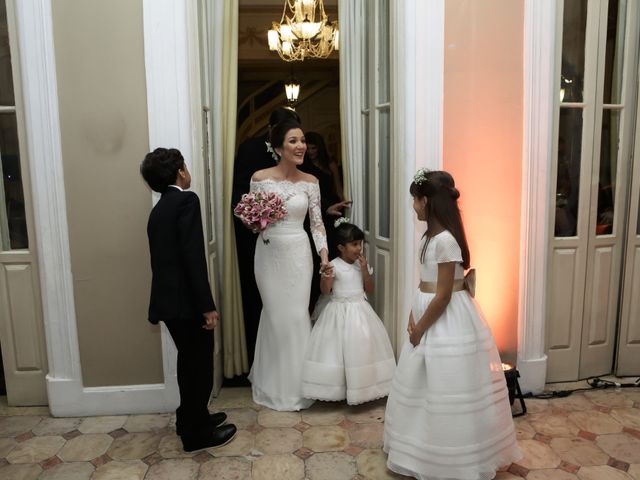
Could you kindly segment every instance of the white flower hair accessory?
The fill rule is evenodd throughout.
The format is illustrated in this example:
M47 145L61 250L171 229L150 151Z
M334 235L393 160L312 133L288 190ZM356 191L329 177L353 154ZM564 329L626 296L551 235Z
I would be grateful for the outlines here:
M418 184L416 185L420 185L423 183L427 181L427 173L429 173L429 170L425 168L421 168L419 169L418 169L413 178L414 183Z
M349 219L346 217L340 217L334 221L334 228L336 228L340 225L344 223L349 223Z
M271 142L265 141L267 152L271 153L272 158L277 162L281 161L280 160L280 158L278 155L274 150L270 143Z

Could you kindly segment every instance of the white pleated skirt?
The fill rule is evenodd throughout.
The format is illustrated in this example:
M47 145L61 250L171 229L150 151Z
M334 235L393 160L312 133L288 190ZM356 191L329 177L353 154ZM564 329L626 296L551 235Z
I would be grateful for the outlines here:
M384 440L384 449L388 454L388 467L393 471L422 480L489 480L494 478L497 469L523 458L517 443L505 379L499 355L489 328L474 300L464 291L453 293L447 309L423 337L420 344L414 348L407 339L403 347L391 388L386 410ZM415 320L421 317L434 295L417 291L412 309Z
M338 401L346 399L348 404L358 404L388 396L395 367L395 357L384 325L368 302L361 296L353 298L343 298L330 300L323 308L311 333L303 367L302 382L303 397L328 401Z

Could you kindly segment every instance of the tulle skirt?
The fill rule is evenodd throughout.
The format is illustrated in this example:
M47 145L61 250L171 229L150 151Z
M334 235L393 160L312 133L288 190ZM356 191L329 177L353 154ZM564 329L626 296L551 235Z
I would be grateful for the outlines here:
M423 337L420 344L414 348L407 339L403 346L387 404L385 422L384 449L388 454L388 467L395 472L422 480L462 479L467 480L488 480L494 477L498 468L519 460L522 456L517 444L505 380L500 358L490 331L476 303L465 291L453 293L447 309ZM417 291L412 309L416 321L421 317L434 295Z
M353 298L333 298L324 305L311 334L303 368L302 385L302 395L308 398L330 401L337 401L346 399L348 404L358 404L380 398L388 395L395 366L395 357L384 325L368 302L361 296Z

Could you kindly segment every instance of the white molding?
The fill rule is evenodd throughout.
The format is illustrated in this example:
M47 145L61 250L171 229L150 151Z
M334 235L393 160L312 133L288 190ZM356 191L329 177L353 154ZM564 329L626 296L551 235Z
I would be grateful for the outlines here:
M548 217L550 208L548 202L551 177L555 72L556 2L552 0L526 0L524 26L524 113L522 190L521 207L521 246L518 328L518 356L517 367L521 376L522 391L538 393L543 390L546 377L547 357L545 353L546 287L546 272L549 228Z
M83 388L81 381L63 380L59 381L54 379L49 385L49 392L57 398L55 411L52 410L52 415L57 417L136 414L163 412L169 412L175 410L175 400L170 389L165 388L165 384L150 384Z
M194 160L199 154L195 146L197 131L194 127L194 116L200 113L193 111L193 99L192 90L195 86L199 89L199 79L194 79L190 68L195 60L193 48L197 48L197 37L194 45L193 34L189 34L189 22L193 23L194 11L185 1L165 0L143 0L144 45L149 129L149 148L164 147L178 148L182 153L189 168L200 171L200 162ZM177 407L179 400L176 371L177 351L166 327L162 325L162 342L164 377L167 396L174 401L167 404L172 409ZM197 36L197 15L195 14L196 22L191 27ZM194 190L198 193L199 185L194 185ZM201 174L194 177L201 178Z
M51 387L53 382L64 382L81 383L81 373L67 222L58 102L52 20L51 0L24 0L15 2L25 120L31 176L31 183L43 312L49 370L47 381L50 409L55 415L64 400Z
M393 2L392 29L396 34L392 39L392 77L393 94L392 109L394 133L394 158L403 159L403 163L397 166L395 205L395 248L394 257L399 268L395 285L396 313L396 349L398 353L405 336L406 323L418 278L417 260L421 227L417 222L409 201L408 189L417 168L442 169L443 157L444 54L445 5L444 0L406 0L402 2Z

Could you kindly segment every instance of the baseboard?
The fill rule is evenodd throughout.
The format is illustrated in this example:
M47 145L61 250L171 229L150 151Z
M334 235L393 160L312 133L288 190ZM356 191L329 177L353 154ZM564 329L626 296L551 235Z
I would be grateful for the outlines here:
M527 359L529 360L518 359L517 365L517 369L520 375L519 383L523 393L531 393L536 394L541 393L544 389L546 379L547 361L547 356L545 355L538 359Z
M168 386L164 384L153 384L95 387L83 387L82 383L75 380L51 378L47 376L47 385L50 411L52 416L57 417L141 414L174 412L179 403L179 393L176 384Z

